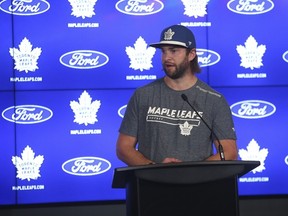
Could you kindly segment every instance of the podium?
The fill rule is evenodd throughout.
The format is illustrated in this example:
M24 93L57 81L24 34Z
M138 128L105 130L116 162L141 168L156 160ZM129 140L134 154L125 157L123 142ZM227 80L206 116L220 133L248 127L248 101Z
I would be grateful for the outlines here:
M239 216L238 182L238 178L260 165L260 161L205 161L201 162L188 162L161 164L156 164L116 168L113 177L112 188L126 188L126 216L191 216L195 215L208 216Z

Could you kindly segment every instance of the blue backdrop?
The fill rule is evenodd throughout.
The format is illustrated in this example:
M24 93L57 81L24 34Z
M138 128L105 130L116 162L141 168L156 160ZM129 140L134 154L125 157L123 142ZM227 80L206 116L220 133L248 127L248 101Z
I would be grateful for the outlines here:
M288 116L288 31L286 27L288 18L288 2L284 1L260 0L256 1L248 0L204 0L200 1L130 0L106 1L102 0L86 1L64 0L60 1L38 0L27 1L3 0L0 4L0 113L0 162L2 166L0 173L0 205L88 201L102 201L121 200L125 198L124 190L111 188L114 169L125 165L116 158L115 145L119 128L127 102L135 89L163 76L160 60L160 52L148 45L159 40L161 30L169 25L178 24L185 25L195 33L197 44L197 52L202 70L198 77L220 92L224 94L230 104L238 136L239 160L259 160L262 165L239 179L239 195L288 195L288 147L286 139Z

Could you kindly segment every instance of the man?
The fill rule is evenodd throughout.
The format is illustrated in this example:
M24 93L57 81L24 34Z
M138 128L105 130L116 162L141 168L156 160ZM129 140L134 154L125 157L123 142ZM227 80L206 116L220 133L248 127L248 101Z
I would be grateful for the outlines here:
M116 150L118 158L130 166L135 165L142 165L154 163L169 163L185 161L223 160L223 153L219 152L219 141L223 149L226 160L237 160L237 155L236 136L230 108L223 96L219 93L197 78L196 73L200 72L196 51L196 45L194 34L186 27L179 25L174 25L164 29L161 34L159 43L149 45L162 50L162 63L165 76L143 87L138 88L134 93L129 102L121 125L119 131Z

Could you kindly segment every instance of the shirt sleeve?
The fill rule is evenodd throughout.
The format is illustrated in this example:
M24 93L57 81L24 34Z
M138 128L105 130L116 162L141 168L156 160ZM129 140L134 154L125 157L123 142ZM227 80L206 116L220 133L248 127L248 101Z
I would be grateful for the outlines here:
M137 137L138 125L138 111L137 98L137 94L138 93L134 92L127 105L126 109L122 122L120 126L119 131L121 133L135 137Z
M232 139L236 140L237 139L232 116L231 110L226 100L222 95L219 99L214 105L214 111L213 109L214 114L214 118L212 126L213 133L214 132L220 140L223 139Z

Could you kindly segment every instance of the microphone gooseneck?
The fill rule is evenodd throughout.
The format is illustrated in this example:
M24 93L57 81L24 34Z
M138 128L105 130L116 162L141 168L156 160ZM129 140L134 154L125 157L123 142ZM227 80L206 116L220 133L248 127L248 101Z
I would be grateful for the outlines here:
M219 138L217 136L209 126L207 123L198 112L192 105L189 101L187 96L185 94L181 94L182 99L186 102L187 102L187 103L202 121L210 131L214 137L215 137L218 142L219 146L218 144L218 149L220 157L220 158L223 162L225 159L224 151L223 147L220 142Z

